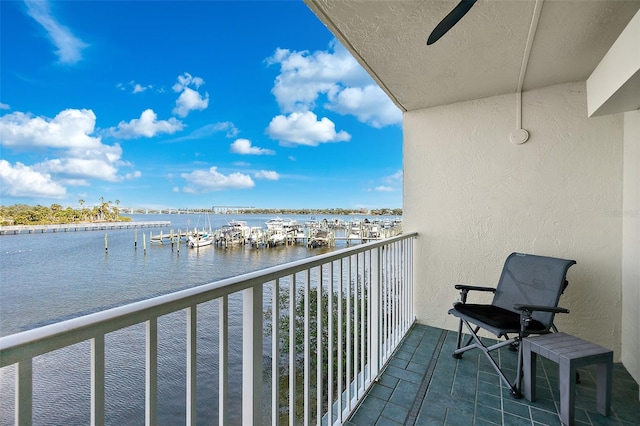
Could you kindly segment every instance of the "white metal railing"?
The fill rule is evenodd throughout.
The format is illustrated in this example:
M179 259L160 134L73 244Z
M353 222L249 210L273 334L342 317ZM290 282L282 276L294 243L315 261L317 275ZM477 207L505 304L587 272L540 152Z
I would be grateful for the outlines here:
M176 311L186 311L186 425L196 424L197 379L197 344L202 325L198 328L197 313L212 307L204 302L218 301L218 424L230 424L229 375L230 320L242 314L242 383L242 424L341 424L354 409L414 321L412 303L413 273L413 243L416 233L360 245L258 271L0 338L0 368L15 368L15 425L31 425L34 410L33 383L39 379L33 372L33 358L85 341L90 341L90 422L102 426L109 415L105 401L105 379L109 374L105 361L108 334L136 324L145 325L146 347L126 349L144 352L144 411L146 425L157 423L159 371L158 319ZM271 358L271 401L263 403L264 370L263 357ZM241 312L231 312L229 298L237 293L243 295Z

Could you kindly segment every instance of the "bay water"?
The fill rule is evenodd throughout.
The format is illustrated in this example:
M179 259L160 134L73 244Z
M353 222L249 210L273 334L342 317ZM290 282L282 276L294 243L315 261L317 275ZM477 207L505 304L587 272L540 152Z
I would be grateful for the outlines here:
M136 233L133 229L9 235L0 236L0 336L7 335L160 295L327 252L344 246L310 249L302 245L269 248L258 250L240 246L225 249L212 246L189 250L183 242L179 251L168 244L149 244L150 234L207 227L219 228L232 219L246 221L248 225L265 227L265 222L274 217L263 215L163 215L131 215L134 221L171 221L166 228L140 228ZM82 425L90 423L90 343L84 342L38 357L33 361L34 425ZM144 323L106 335L106 423L116 425L144 425L145 335ZM169 425L184 424L186 385L186 313L177 312L158 319L158 423ZM198 307L198 404L198 424L217 424L218 304L214 301ZM229 298L230 322L230 377L231 425L241 422L241 294ZM13 424L15 367L0 368L0 426ZM292 215L284 217L306 222L313 217ZM336 218L348 221L365 217L349 216ZM105 251L105 233L109 249ZM146 251L142 247L145 233Z

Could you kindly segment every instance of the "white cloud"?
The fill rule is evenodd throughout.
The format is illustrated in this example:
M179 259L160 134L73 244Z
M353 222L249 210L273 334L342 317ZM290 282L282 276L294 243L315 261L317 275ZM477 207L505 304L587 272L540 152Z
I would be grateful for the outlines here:
M402 184L403 174L403 170L401 169L391 175L382 177L381 180L387 185L381 185L367 191L386 192L395 192L401 189Z
M254 175L255 178L260 179L272 180L274 181L279 180L280 176L276 171L261 170L257 172Z
M273 118L267 129L267 133L272 139L279 140L282 145L298 145L316 146L321 143L349 141L351 139L351 135L343 130L336 133L335 125L332 121L325 117L319 120L313 112L308 111L300 113L292 113L288 116L280 115Z
M68 158L62 158L47 160L34 166L35 169L42 170L55 175L76 177L93 178L112 182L116 182L122 179L117 175L118 169L114 163L102 158L76 158L70 157Z
M127 123L123 121L118 124L117 129L112 128L111 132L114 136L122 138L136 138L141 136L148 137L152 137L162 133L172 134L183 129L184 126L182 122L173 117L168 120L157 120L157 114L151 109L144 110L139 119L133 119Z
M40 182L44 189L33 188L32 196L37 196L43 191L58 191L66 185L88 185L88 179L97 179L112 182L139 176L139 172L134 171L123 177L118 174L119 167L131 167L132 165L122 161L122 149L119 144L109 145L103 144L100 138L93 136L96 119L95 114L90 110L67 109L61 112L52 119L34 116L20 112L16 112L0 117L0 145L16 150L25 150L35 154L41 151L48 159L30 166L16 164L15 168L28 177L27 182ZM31 186L23 186L24 191ZM34 174L41 177L36 179Z
M0 109L2 110L6 110L10 109L10 106L7 104L0 102Z
M389 186L379 186L374 188L374 190L378 192L393 192L394 190L395 189Z
M93 148L98 148L102 145L100 138L88 136L94 132L96 117L93 111L84 109L80 110L74 109L68 109L60 112L53 120L20 112L16 112L0 117L0 144L4 146L20 148L42 147L61 148L76 148L80 149Z
M139 84L136 83L134 86L133 91L133 93L141 93L151 88L153 86L143 86Z
M204 84L204 80L199 77L192 77L189 73L185 73L178 77L178 82L174 84L173 89L175 92L180 93L175 106L173 113L181 117L185 117L193 110L203 110L208 107L209 97L208 92L202 95L197 91L192 89L191 87L195 87L197 89Z
M166 141L173 143L191 140L197 140L206 138L220 132L225 132L225 137L230 138L236 137L239 131L232 122L218 122L220 123L209 124L195 130L189 134Z
M315 102L320 94L325 94L339 90L338 83L349 85L357 85L370 82L370 78L355 60L335 39L331 44L328 51L317 51L313 53L306 51L291 51L287 49L277 49L273 56L266 60L270 65L279 64L281 73L276 78L272 91L283 112L289 112L313 109Z
M280 74L276 77L272 91L281 109L285 113L313 110L321 95L329 101L324 107L343 115L354 115L362 122L378 128L388 125L401 123L402 116L400 111L382 90L377 87L371 78L343 46L334 40L327 51L319 51L312 53L305 51L292 51L285 49L279 49L266 61L271 65L280 64Z
M218 191L230 189L245 189L254 187L255 183L249 175L238 173L233 173L229 175L224 175L217 171L217 167L213 166L207 170L196 170L190 173L184 173L180 175L187 181L187 185L183 189L184 192L191 193L205 193L214 191Z
M181 92L186 88L190 86L197 88L204 84L204 80L199 77L193 77L190 73L185 73L177 78L178 82L173 85L172 89L176 92Z
M43 0L24 0L27 7L27 13L46 30L51 41L57 49L55 52L58 57L60 62L66 64L74 64L78 62L82 59L82 52L88 45L73 35L71 31L57 21L50 9L50 2Z
M0 193L5 196L18 197L39 197L62 198L67 193L64 187L53 181L49 174L37 172L30 167L18 162L13 167L8 161L0 159Z
M134 81L131 81L127 83L119 83L118 82L117 87L123 91L127 91L129 90L134 94L145 92L145 91L153 89L154 85L143 85Z
M205 93L204 97L199 93L189 88L185 88L176 101L176 106L172 112L181 117L186 117L191 110L203 110L208 107L209 97L207 93Z
M238 139L230 145L230 152L234 153L246 155L272 155L276 153L273 150L252 146L251 142L247 139Z
M226 132L226 137L231 138L237 136L239 131L232 122L220 122L212 125L206 126L202 129L204 129L210 126L210 129L214 132Z
M141 177L142 176L142 172L140 171L135 171L132 173L128 173L124 175L124 180L133 180Z
M325 107L342 115L353 115L360 121L376 128L380 128L388 125L401 123L402 119L402 112L390 101L388 97L378 86L372 84L364 87L350 87L329 95L330 102Z
M388 183L392 184L397 183L401 183L403 178L403 170L401 169L389 176L384 177L383 180Z

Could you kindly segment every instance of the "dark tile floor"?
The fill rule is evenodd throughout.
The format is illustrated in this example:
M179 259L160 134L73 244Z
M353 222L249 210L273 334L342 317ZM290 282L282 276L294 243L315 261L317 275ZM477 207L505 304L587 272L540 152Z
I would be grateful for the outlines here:
M346 424L359 426L390 425L561 425L559 417L558 365L538 356L537 400L531 403L525 399L514 400L483 354L478 349L465 353L462 359L454 359L451 355L456 343L456 333L416 324L411 330L361 404ZM638 385L621 364L614 364L611 416L606 417L596 412L595 367L580 368L581 383L576 388L575 425L640 425L640 406ZM498 351L499 363L509 378L515 377L517 354L505 348Z

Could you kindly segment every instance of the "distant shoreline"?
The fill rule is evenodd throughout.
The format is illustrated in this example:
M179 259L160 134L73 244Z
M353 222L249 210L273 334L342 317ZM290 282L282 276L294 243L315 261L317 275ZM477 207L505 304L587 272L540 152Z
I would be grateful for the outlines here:
M170 226L171 221L103 221L101 222L78 222L63 224L31 225L6 225L0 226L0 235L10 235L27 234L48 233L71 232L124 229L142 228L159 227L163 227Z

